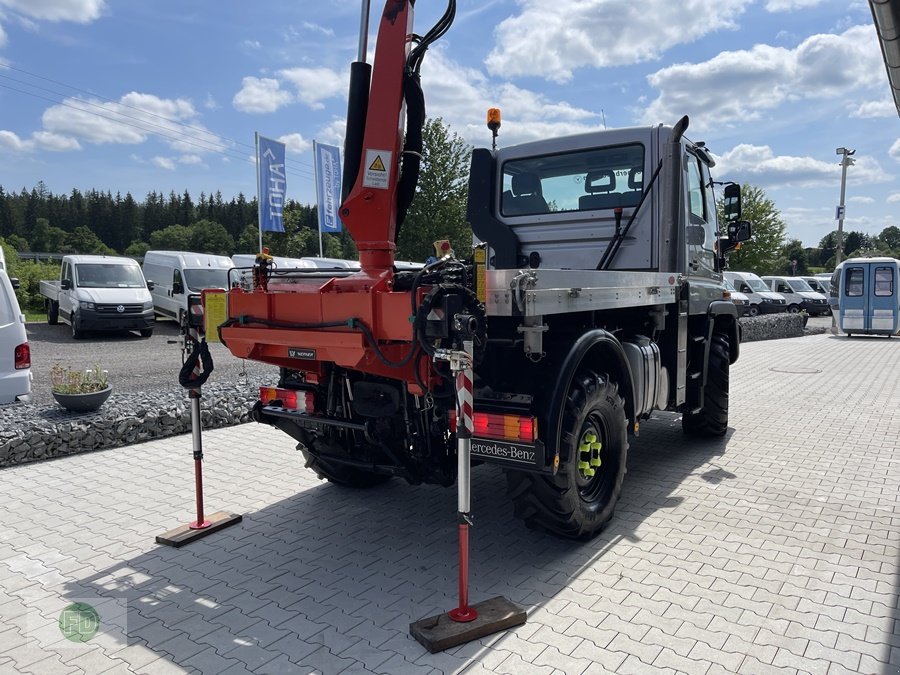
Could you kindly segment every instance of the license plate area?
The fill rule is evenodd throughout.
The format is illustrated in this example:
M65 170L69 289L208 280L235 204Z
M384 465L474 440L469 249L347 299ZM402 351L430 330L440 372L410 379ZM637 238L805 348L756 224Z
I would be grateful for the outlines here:
M539 441L532 443L516 442L476 437L471 439L471 453L473 458L486 462L498 464L521 470L552 473L552 468L546 466L546 461L544 444Z

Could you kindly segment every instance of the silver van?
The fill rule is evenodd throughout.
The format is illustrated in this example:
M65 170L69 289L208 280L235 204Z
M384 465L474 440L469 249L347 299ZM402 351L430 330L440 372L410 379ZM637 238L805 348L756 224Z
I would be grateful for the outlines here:
M761 278L752 273L727 271L723 273L725 278L731 282L738 291L747 295L750 301L750 308L748 313L751 317L760 314L785 312L787 307L784 296L771 291Z
M227 289L229 285L228 272L235 265L228 256L199 253L172 251L147 251L143 261L143 273L148 282L153 282L152 298L155 312L159 315L174 319L183 325L188 313L188 295L200 295L202 290L213 288Z
M787 304L787 311L791 313L798 313L805 310L810 316L829 315L831 311L826 296L813 290L807 281L799 277L763 276L763 280L772 290L784 296Z

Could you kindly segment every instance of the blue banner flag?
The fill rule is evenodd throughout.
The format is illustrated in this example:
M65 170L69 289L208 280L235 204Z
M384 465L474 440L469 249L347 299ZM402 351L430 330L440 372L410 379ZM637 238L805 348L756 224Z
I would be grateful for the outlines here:
M316 188L318 207L319 232L337 233L341 232L342 224L338 215L338 211L341 201L341 164L339 147L321 144L314 142L314 153L316 165Z
M285 158L285 144L280 142L257 135L257 162L258 184L259 216L260 232L284 232L283 219L286 185Z

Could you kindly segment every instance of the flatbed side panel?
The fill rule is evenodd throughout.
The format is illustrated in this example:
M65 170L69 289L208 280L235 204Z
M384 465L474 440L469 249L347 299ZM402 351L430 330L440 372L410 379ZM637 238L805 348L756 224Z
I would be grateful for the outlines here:
M486 274L486 308L488 316L538 316L574 312L670 304L677 300L679 277L669 273L568 270L488 270Z

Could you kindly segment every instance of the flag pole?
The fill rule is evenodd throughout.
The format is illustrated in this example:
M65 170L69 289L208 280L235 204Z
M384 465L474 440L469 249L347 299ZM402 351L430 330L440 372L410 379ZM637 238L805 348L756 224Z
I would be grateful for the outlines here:
M314 180L317 190L317 211L319 246L319 257L323 257L323 251L322 218L323 214L322 199L323 195L319 194L319 158L316 141L313 139L313 149L314 161L313 165L314 171Z
M255 149L256 161L257 183L258 220L259 236L259 250L261 253L263 246L262 213L263 213L262 204L261 173L261 164L259 150L259 133L255 131Z

